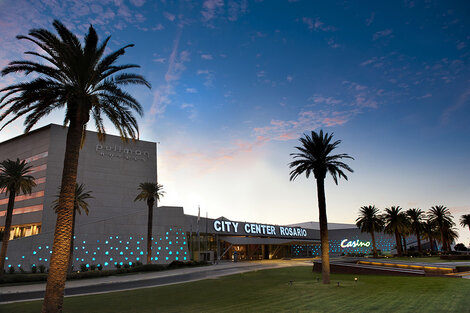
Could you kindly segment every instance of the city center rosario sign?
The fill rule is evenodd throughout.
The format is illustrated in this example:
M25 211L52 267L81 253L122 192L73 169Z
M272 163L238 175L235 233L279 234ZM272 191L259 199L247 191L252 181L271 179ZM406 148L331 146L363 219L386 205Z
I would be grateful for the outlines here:
M345 240L342 240L340 245L342 249L343 248L347 248L364 247L369 247L371 243L368 241L366 242L358 240L352 241L348 241L348 239L343 239Z
M302 228L294 227L288 227L268 225L263 224L249 223L244 223L228 221L215 220L213 223L214 230L217 232L221 232L234 233L246 235L270 235L277 236L302 237L307 237L307 230Z

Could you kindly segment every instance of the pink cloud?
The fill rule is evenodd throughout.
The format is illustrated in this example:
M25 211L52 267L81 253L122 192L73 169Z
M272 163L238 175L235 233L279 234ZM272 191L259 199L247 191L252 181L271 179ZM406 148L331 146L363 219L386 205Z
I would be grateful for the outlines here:
M393 32L391 29L384 29L386 30L376 32L373 36L373 39L374 41L379 39L385 37L391 36Z
M203 4L203 9L201 13L203 17L203 21L208 21L214 18L218 10L222 9L224 5L224 1L222 0L205 0Z

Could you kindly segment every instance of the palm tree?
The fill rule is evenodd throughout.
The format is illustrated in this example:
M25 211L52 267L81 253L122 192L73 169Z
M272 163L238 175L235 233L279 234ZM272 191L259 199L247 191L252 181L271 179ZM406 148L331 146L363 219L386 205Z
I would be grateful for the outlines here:
M368 205L370 206L364 206L360 208L360 214L356 221L356 225L360 228L361 232L369 232L372 238L373 252L374 258L378 258L375 239L375 232L379 232L382 231L384 224L382 217L378 214L379 210L374 206Z
M422 231L424 218L425 214L424 211L414 208L412 209L407 209L406 213L410 219L410 222L411 232L416 235L418 244L418 249L419 253L422 253L421 240L420 236Z
M28 81L11 85L0 90L6 94L0 99L0 123L10 116L1 129L15 120L26 115L25 123L25 134L42 118L56 109L65 108L64 126L69 126L67 134L57 220L55 228L53 249L42 312L62 312L64 288L68 266L73 218L74 197L80 148L83 143L86 126L92 116L101 141L105 138L104 120L106 116L118 130L123 140L138 138L138 127L134 112L143 115L142 108L138 101L128 93L121 89L121 86L131 84L144 85L150 88L150 84L140 75L120 71L140 67L132 64L122 65L115 65L116 60L132 45L128 45L103 57L110 36L98 45L98 36L94 28L90 26L84 38L84 44L60 22L56 20L52 23L59 36L45 29L31 29L28 36L17 36L17 38L29 41L36 45L34 50L25 53L39 58L43 63L28 61L14 61L2 70L2 75L13 73L37 74Z
M75 190L75 197L74 202L72 232L70 249L69 270L70 273L72 269L73 260L72 262L73 256L73 252L75 229L76 215L77 211L81 216L81 211L85 212L87 216L89 212L89 206L87 200L95 197L91 196L91 191L85 191L85 185L76 183ZM52 202L54 203L53 209L57 212L59 209L59 194L56 200Z
M140 184L138 188L140 192L137 196L134 201L141 201L143 200L147 202L148 208L148 221L147 244L147 264L151 264L151 249L152 237L153 215L153 206L156 202L158 208L158 202L163 195L164 195L163 186L157 183L147 182Z
M435 225L431 222L428 220L426 220L423 224L423 237L429 241L431 251L434 251L434 241L435 239L437 234Z
M347 181L347 177L343 170L354 172L348 165L340 161L342 159L353 159L350 155L344 154L331 155L332 151L342 142L339 140L332 142L333 134L324 133L321 129L319 133L312 131L310 137L306 134L299 139L302 145L295 147L299 152L290 154L295 159L288 166L293 169L290 173L290 181L294 180L300 175L305 173L307 179L313 173L317 183L317 191L319 214L321 245L322 269L322 279L324 284L329 284L330 279L329 249L326 204L324 182L327 173L330 173L335 183L338 184L338 178L344 177Z
M446 241L446 245L448 249L449 252L451 249L450 245L457 240L459 236L458 235L456 228L451 227L447 225L447 226L444 227L444 236Z
M470 229L470 214L465 214L467 215L462 215L460 221L460 225L463 227L469 227L469 231Z
M437 226L439 231L441 235L442 251L450 251L450 246L447 245L448 240L446 238L446 232L445 234L447 228L452 228L455 224L452 219L453 217L450 212L445 206L441 205L435 205L429 210L428 215L429 220Z
M385 222L385 226L384 230L386 233L395 234L396 243L397 247L397 252L399 256L402 256L402 252L401 233L405 230L406 226L406 217L403 212L400 211L403 209L398 206L393 206L390 208L386 208L383 217Z
M8 194L9 198L7 206L5 225L2 241L2 245L0 255L0 278L3 274L5 261L11 228L15 197L16 196L23 192L23 194L31 194L33 188L36 184L33 176L28 175L32 167L27 165L25 161L20 161L17 157L16 161L8 160L0 162L0 190L4 190L6 195Z

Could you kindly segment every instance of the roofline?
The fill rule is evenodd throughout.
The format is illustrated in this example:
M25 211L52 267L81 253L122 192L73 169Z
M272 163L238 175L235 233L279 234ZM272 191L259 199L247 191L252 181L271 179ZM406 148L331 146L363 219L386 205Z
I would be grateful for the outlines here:
M68 128L68 126L59 125L54 123L49 124L41 127L30 131L28 133L24 133L15 137L6 140L2 142L0 142L0 146L6 143L21 139L31 134L33 134L55 126ZM138 139L137 141L145 143L149 143L156 144L156 141L150 141ZM97 134L97 132L92 130L87 130L87 132L89 132ZM120 137L115 135L108 134L105 136L109 136Z

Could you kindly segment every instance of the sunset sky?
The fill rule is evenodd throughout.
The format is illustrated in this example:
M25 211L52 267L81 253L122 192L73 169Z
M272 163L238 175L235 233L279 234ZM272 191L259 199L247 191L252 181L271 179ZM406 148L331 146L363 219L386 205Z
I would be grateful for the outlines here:
M360 206L373 204L382 209L393 205L427 210L433 205L442 204L450 208L457 223L461 215L470 212L470 3L463 1L329 1L321 3L307 0L237 1L212 0L202 1L88 0L0 1L0 68L5 67L11 60L25 58L23 52L33 48L31 44L14 39L17 34L26 34L30 28L51 28L52 20L59 19L81 38L92 23L102 40L111 34L110 51L134 42L120 62L141 64L140 72L152 83L152 90L139 87L128 89L143 105L146 115L140 120L141 140L158 141L158 175L167 192L161 204L183 206L186 213L195 215L200 204L202 215L223 216L235 220L283 224L318 220L315 180L302 178L290 183L288 163L300 136L309 131L323 129L342 141L337 153L348 153L356 159L347 163L356 171L336 186L328 176L326 189L329 222L354 223ZM24 130L21 121L0 131L0 141L19 135ZM51 123L62 123L64 112L57 111L41 122L38 127ZM0 79L0 88L21 80L23 76L9 75ZM470 230L459 227L460 241L470 245ZM112 127L107 127L110 134L116 133Z

